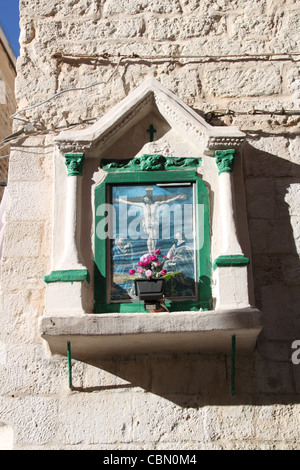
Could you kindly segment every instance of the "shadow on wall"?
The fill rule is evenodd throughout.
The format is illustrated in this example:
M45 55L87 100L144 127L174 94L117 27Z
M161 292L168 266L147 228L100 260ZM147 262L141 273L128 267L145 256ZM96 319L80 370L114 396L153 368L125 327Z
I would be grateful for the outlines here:
M300 165L282 157L287 156L299 161L299 134L294 133L272 134L262 133L248 138L244 150L244 168L248 221L252 253L252 266L256 306L263 311L263 331L258 339L254 372L256 393L268 402L273 402L275 397L280 402L289 400L299 402L300 394L300 364L292 363L292 356L295 351L292 347L293 340L300 340L300 262L299 258L300 248ZM263 138L271 152L256 149L255 141L259 143Z
M237 341L235 369L235 397L232 392L231 357L224 355L187 354L142 356L103 361L91 364L127 381L127 385L96 385L87 389L76 387L76 378L73 389L85 392L108 389L136 387L160 396L185 408L197 408L207 405L214 405L300 403L300 364L292 364L292 344L295 339L300 340L300 263L296 245L300 240L300 213L299 206L300 184L300 166L280 156L280 146L285 142L285 149L292 145L296 156L296 134L280 135L261 134L249 138L243 152L246 197L252 254L252 268L254 279L255 303L263 312L263 331L258 340L256 350L248 356L240 355ZM271 147L276 150L277 155L255 148L255 141L260 142L262 138L273 142Z

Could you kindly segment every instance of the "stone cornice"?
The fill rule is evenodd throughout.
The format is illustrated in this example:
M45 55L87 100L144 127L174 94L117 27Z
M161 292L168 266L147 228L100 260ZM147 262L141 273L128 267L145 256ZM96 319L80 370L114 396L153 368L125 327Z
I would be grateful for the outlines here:
M223 135L209 136L206 145L205 154L215 156L215 151L219 150L234 149L240 149L244 142L246 137L244 133L240 132L240 135L236 134L237 135Z
M236 127L214 127L209 124L195 111L174 94L154 79L151 78L145 81L89 128L77 131L64 131L54 140L60 150L66 152L81 151L85 152L96 148L99 156L103 153L117 140L152 111L159 112L171 127L177 128L180 133L192 139L197 146L206 149L208 153L218 149L233 148L239 147L245 139L245 135Z

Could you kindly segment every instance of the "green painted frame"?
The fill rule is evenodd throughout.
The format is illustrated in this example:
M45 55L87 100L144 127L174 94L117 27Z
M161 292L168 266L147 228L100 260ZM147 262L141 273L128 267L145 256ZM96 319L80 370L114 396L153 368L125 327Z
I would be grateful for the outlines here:
M212 301L211 282L210 231L209 206L209 200L208 189L205 185L204 181L197 175L195 170L181 170L141 172L137 171L133 172L129 172L107 173L104 179L95 189L95 258L94 281L94 313L109 313L118 312L122 313L139 312L144 312L144 302L108 303L107 298L107 277L109 274L107 271L109 252L107 248L107 239L99 239L96 234L96 229L97 225L103 216L97 216L97 207L108 202L107 199L109 185L118 184L135 184L145 183L149 184L175 182L188 182L195 183L196 188L195 197L196 207L201 204L205 207L203 212L204 222L203 246L196 251L196 258L198 286L198 300L184 300L180 301L170 300L166 300L166 306L171 311L197 311L201 308L204 310L210 310ZM199 213L196 212L196 240L200 239Z

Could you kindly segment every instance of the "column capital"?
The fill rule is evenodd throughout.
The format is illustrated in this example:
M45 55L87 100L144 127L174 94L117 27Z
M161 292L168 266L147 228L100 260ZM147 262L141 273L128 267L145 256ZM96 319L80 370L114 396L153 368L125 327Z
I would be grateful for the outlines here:
M233 149L228 149L226 150L219 150L215 151L215 153L216 163L219 170L219 175L222 173L231 173L233 170L234 158L235 150Z
M66 154L65 155L65 163L67 167L68 172L68 176L82 176L83 166L84 153L68 153Z

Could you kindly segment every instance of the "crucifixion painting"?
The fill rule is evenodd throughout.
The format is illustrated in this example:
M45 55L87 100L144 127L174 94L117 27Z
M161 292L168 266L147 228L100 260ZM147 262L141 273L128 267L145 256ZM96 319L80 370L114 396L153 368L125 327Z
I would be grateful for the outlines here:
M194 187L189 183L151 183L145 184L117 184L112 186L111 193L111 199L114 209L112 239L110 244L111 290L110 299L114 302L130 301L135 296L132 280L129 275L129 270L135 268L142 255L148 252L153 254L158 248L164 256L169 252L174 256L168 261L166 283L166 294L171 298L193 298L195 294L195 272L194 227Z
M129 205L137 206L142 208L144 217L143 222L143 228L148 236L147 241L147 247L149 253L154 253L159 235L159 223L158 210L159 206L165 204L169 204L177 200L186 200L187 198L186 194L168 195L153 196L153 187L145 187L145 195L141 197L130 197L114 199L113 203L114 202L123 203Z

